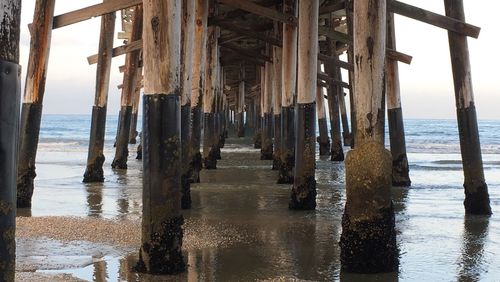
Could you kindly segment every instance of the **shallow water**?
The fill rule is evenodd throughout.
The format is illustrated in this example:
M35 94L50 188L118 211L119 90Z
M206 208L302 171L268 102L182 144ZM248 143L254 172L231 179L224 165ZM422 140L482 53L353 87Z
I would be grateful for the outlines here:
M245 236L245 240L232 242L228 247L195 249L184 252L189 266L188 272L180 276L160 277L139 276L129 271L136 259L133 251L129 256L126 251L85 243L65 244L52 248L53 242L39 242L43 251L39 259L48 260L38 271L46 273L69 273L76 277L91 281L127 281L190 280L251 281L255 280L376 281L500 281L500 176L499 149L495 142L488 143L491 149L484 157L486 178L489 184L493 217L464 217L462 175L460 157L454 149L442 152L426 151L424 147L409 150L412 188L393 187L393 199L396 209L396 225L401 256L399 273L379 275L354 275L340 272L339 251L338 243L341 231L341 218L345 200L344 181L344 165L318 157L316 176L318 183L317 211L288 211L289 185L275 185L277 173L270 170L271 161L260 161L259 151L252 148L249 139L230 138L222 152L223 160L219 161L217 170L202 171L202 183L192 185L193 209L184 212L185 219L195 219L211 226L229 226ZM85 167L86 153L82 146L42 148L38 156L36 189L31 210L20 211L20 215L43 216L55 215L139 220L141 215L141 163L130 157L128 171L112 171L109 167L114 152L108 143L105 166L106 181L102 184L82 184L81 180ZM33 256L34 248L19 248L18 256L20 261L38 258ZM450 140L425 144L439 148L457 148L450 135ZM58 259L75 259L74 267L60 267ZM409 148L416 148L418 141L409 141ZM419 138L410 131L408 138ZM429 140L433 132L422 140Z

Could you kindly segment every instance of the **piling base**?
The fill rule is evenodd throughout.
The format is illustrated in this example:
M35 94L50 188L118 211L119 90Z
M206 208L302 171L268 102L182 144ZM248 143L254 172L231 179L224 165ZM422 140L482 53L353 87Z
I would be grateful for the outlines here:
M27 208L31 207L31 200L34 188L34 180L36 176L36 167L35 163L38 144L42 112L42 104L28 103L22 103L21 120L21 128L19 158L17 180L17 208Z
M333 141L331 147L331 161L344 161L344 154L341 141L340 140L338 141Z
M117 136L115 157L111 165L113 169L127 169L128 149L129 138L130 126L132 111L132 106L122 106L120 113L120 119L118 132Z
M191 158L190 153L191 127L191 108L189 104L187 105L181 106L181 136L182 158L181 191L181 209L191 209L191 198L190 187L191 169L190 162Z
M289 204L289 209L308 210L315 209L316 205L315 157L316 156L315 147L315 143L316 129L315 125L316 113L315 114L316 107L315 103L309 103L307 104L297 104L296 131L297 141L295 155L294 182L291 193L291 198Z
M473 102L466 109L457 109L457 116L460 141L463 167L465 179L464 183L465 195L464 205L466 214L483 215L488 215L492 214L489 197L488 187L484 179L484 172L481 153L476 110Z
M406 152L406 148L404 127L402 110L399 106L399 108L388 109L388 117L389 133L393 167L392 171L393 185L407 187L411 185L411 182L409 176L409 169L407 157Z
M320 118L322 119L318 119L318 124L320 132L320 137L319 135L317 140L319 147L319 153L321 156L325 156L330 155L330 142L327 134L328 130L326 118Z
M186 265L183 258L181 250L182 244L183 232L182 227L184 220L182 216L178 216L159 223L161 230L158 234L153 234L152 238L148 238L147 243L142 244L139 255L139 260L135 269L138 272L156 275L173 274L183 273L186 269Z
M254 139L254 148L257 149L261 149L262 145L262 130L260 128L256 128L255 130Z
M273 159L273 163L272 170L277 170L279 171L282 164L281 157L281 126L281 114L276 114L278 115L274 115L274 144Z
M142 160L142 141L137 147L136 155L136 159L138 160Z
M492 213L490 206L490 202L487 184L483 182L472 187L474 184L467 186L464 183L465 192L465 196L464 205L466 214L477 215L491 215ZM476 192L469 192L474 191Z
M357 144L355 149L351 150L347 155L346 162L346 192L347 198L342 223L342 233L340 241L341 253L341 266L343 271L358 273L375 273L392 272L398 270L399 256L396 239L394 211L391 199L391 182L392 158L390 153L382 144L372 141L365 143Z
M293 172L294 168L295 160L295 133L294 120L295 116L294 111L294 107L282 107L281 118L281 141L282 145L281 152L281 166L279 172L278 184L292 184L294 180Z
M203 154L203 163L205 169L217 169L217 148L218 144L216 128L216 118L214 113L205 113L204 122L204 131Z
M399 254L396 242L395 220L393 206L379 212L380 217L369 220L353 220L346 214L343 215L342 222L342 235L339 243L341 250L341 267L343 271L355 273L379 273L394 272L398 270L398 258Z
M192 159L190 164L192 171L191 169L192 172L190 180L191 183L200 183L200 172L202 168L202 156L200 152L195 152L197 153L193 154Z
M273 125L273 115L269 113L265 113L263 119L262 128L261 155L261 160L272 160L273 158L273 143L272 139Z
M86 183L104 182L105 177L104 179L103 164L105 160L104 154L94 160L94 163L88 165L84 174L83 182Z
M103 153L105 136L106 116L106 107L93 106L92 112L91 133L90 131L89 149L87 161L87 165L83 180L84 183L99 182L104 182L103 164L105 160L105 157Z
M199 105L191 108L192 116L192 123L191 148L191 157L190 166L191 174L190 183L200 183L200 172L203 165L202 160L202 156L200 151L201 139L201 132L202 132L201 128L203 121L203 113L202 109Z
M397 157L399 158L393 159L392 170L392 185L394 186L407 187L411 186L411 181L409 177L409 167L407 158L406 154L404 154Z

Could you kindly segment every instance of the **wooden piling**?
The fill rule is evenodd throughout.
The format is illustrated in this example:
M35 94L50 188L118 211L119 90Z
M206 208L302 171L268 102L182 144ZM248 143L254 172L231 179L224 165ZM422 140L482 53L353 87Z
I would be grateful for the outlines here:
M192 86L191 102L192 122L191 149L191 160L190 164L191 176L191 182L198 183L200 182L200 173L202 166L201 144L203 119L203 95L205 87L205 80L206 58L208 10L208 1L202 0L196 0L195 15L195 26L194 33L195 33L194 42L192 76L193 81Z
M140 52L141 51L137 50L126 55L124 78L121 100L121 107L119 117L116 144L116 150L114 159L111 165L113 169L127 169L128 149L130 128L132 112L133 96L136 90L138 79L137 73L139 68ZM131 41L133 42L142 38L143 20L143 11L142 6L139 5L134 8L134 13L132 25Z
M348 128L348 123L345 99L339 96L339 101L340 105L342 122L343 128L344 144L350 146L354 149L355 143L355 133L357 132L356 125L357 127L356 116L357 116L355 111L356 109L354 96L355 86L355 75L354 71L349 71L348 76L350 88L349 91L350 113L351 127L351 132L347 138L346 138L349 127ZM348 30L348 34L354 35L354 0L346 0L346 17ZM354 44L350 44L348 50L347 54L348 58L348 63L353 64L355 63L354 52Z
M324 102L323 87L319 86L316 86L316 106L318 123L319 135L317 140L319 147L319 154L322 156L330 155L330 142L328 134L328 129L326 113Z
M282 69L282 96L281 125L281 160L282 164L279 171L278 183L283 184L289 184L293 183L293 178L295 159L295 108L297 73L297 50L298 30L296 25L288 24L284 23L283 28ZM298 4L297 0L284 0L283 5L283 12L291 15L298 16Z
M204 121L203 161L205 169L216 169L217 163L217 148L218 146L216 114L216 93L219 86L219 60L218 35L217 27L213 26L209 26L207 33L207 45L206 68L206 84L203 99ZM211 2L209 9L209 15L215 14L215 3Z
M316 132L315 128L316 108L315 101L316 95L318 39L319 0L313 0L309 1L299 1L299 14L298 27L300 31L298 38L298 59L297 92L297 109L295 121L295 134L296 138L295 151L294 183L291 193L291 199L289 203L289 209L315 209L316 205L315 152L316 144L315 140Z
M254 99L255 116L254 141L254 149L261 149L262 145L262 120L263 122L262 113L262 102L264 87L264 72L262 67L256 66L257 69L256 74L257 72L256 78L257 82L260 82L260 90L257 94Z
M402 186L407 187L411 185L411 181L409 175L409 168L406 150L403 116L400 93L399 75L398 62L390 59L386 57L386 88L387 102L388 122L390 142L390 146L392 158L392 182L393 186ZM394 21L394 13L387 13L387 47L396 51L396 43Z
M274 134L273 145L273 170L280 170L282 165L281 156L281 148L282 144L281 139L281 123L282 83L282 51L281 47L273 46L273 79L272 83L273 89L273 117L274 129L273 136ZM281 37L282 30L280 30L281 24L275 21L274 26L274 33L277 38Z
M96 76L96 89L94 103L92 112L90 136L86 170L84 174L83 182L104 182L103 165L105 159L104 152L104 148L107 108L107 102L108 98L110 74L112 59L112 54L116 16L115 12L101 16L101 26L98 57Z
M354 37L355 77L354 102L356 117L355 148L347 153L346 164L346 203L342 221L342 233L340 242L341 252L341 268L346 272L367 273L392 272L398 270L398 252L396 241L394 210L391 198L391 183L392 159L389 151L385 149L383 142L383 122L384 68L386 44L386 0L381 0L354 1Z
M327 90L327 96L329 108L329 113L331 129L331 137L332 141L330 149L331 157L331 161L344 161L344 155L342 143L341 124L340 116L339 112L340 106L339 100L344 98L343 88L337 85L330 84L330 86ZM329 76L339 80L341 80L340 73L340 68L329 63L325 63L325 71ZM336 49L335 45L333 41L327 38L327 51L328 55L338 57L336 54Z
M185 271L186 267L181 250L182 246L183 231L182 226L184 220L181 212L181 108L180 77L181 21L182 10L180 1L147 0L143 2L145 22L143 40L144 83L143 142L143 198L142 241L137 271L153 274L173 274Z
M129 144L136 144L139 133L137 130L138 115L140 99L141 95L142 83L142 79L143 75L142 72L142 68L143 67L139 68L137 72L137 76L138 76L135 90L132 99L132 110L130 126L129 137Z
M16 175L18 159L18 147L19 115L21 88L20 77L21 69L19 62L21 4L21 0L0 0L0 34L0 236L0 281L14 281L15 273L16 244L15 239L16 215ZM37 1L36 7L42 10L46 3L54 1ZM42 19L44 15L39 15Z
M182 191L181 206L183 209L187 209L191 208L191 195L190 188L191 168L190 164L191 158L190 150L191 146L190 142L192 133L191 120L191 110L192 80L192 68L194 48L195 26L196 0L183 0L182 4L183 16L182 14L181 53L181 134L182 156L182 177L181 175Z
M449 31L448 34L454 84L458 126L459 132L462 161L464 173L464 181L465 197L464 204L466 213L471 214L488 215L492 213L491 210L488 189L484 176L484 172L480 144L471 75L471 71L467 39L464 35ZM446 16L465 22L465 17L463 4L463 0L444 0L445 6Z
M238 92L236 101L237 101L236 109L236 113L235 117L236 121L236 127L237 137L244 137L245 135L244 113L245 101L245 79L246 75L245 66L246 65L242 64L240 66L239 80L240 80L238 87Z
M34 188L34 179L36 176L35 165L39 136L42 112L43 96L44 98L47 68L49 58L55 0L40 0L36 2L34 16L32 26L32 34L30 46L30 54L28 63L26 83L23 100L21 115L21 120L19 152L19 160L17 174L17 207L22 208L31 207L31 200ZM15 4L3 4L8 6L15 7Z
M266 61L264 69L264 88L263 95L261 99L262 111L262 132L261 139L262 137L261 146L261 160L273 160L273 141L272 137L273 133L273 114L272 110L273 82L273 64ZM267 55L271 57L272 49L268 44L267 48Z

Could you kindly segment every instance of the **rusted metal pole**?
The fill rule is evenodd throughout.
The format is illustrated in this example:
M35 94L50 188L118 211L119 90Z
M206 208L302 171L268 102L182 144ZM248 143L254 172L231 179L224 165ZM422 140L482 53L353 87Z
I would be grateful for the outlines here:
M191 182L198 183L200 182L200 172L202 168L201 139L203 120L203 95L205 88L205 79L207 35L208 9L208 1L202 0L196 0L195 32L193 58L193 65L192 72L193 79L191 101L192 123L191 150L191 160L190 164L191 174Z
M147 0L143 2L144 11L143 60L144 64L143 133L143 198L142 241L139 259L136 269L141 272L153 274L173 274L185 271L186 267L181 250L182 246L183 231L182 227L184 219L181 213L181 161L182 157L181 138L181 100L180 77L181 21L182 10L180 1Z
M381 0L354 1L354 36L355 76L354 103L357 123L355 132L356 142L355 148L347 153L346 164L346 203L342 221L342 231L340 243L341 251L341 266L344 271L360 273L369 273L392 272L398 270L398 249L396 243L395 221L393 204L391 199L392 177L392 160L390 152L385 149L383 141L383 122L384 68L386 44L386 0Z
M319 135L317 139L319 146L319 154L322 156L330 155L330 142L328 134L328 128L326 115L326 111L324 103L323 87L317 85L316 90L316 106L318 122Z
M449 31L448 34L453 76L454 80L455 95L460 142L464 175L465 198L464 203L466 213L471 214L488 215L492 213L489 198L488 187L485 181L478 129L471 75L471 71L467 39L465 36ZM463 4L463 0L444 0L446 15L459 20L465 22L465 17Z
M278 183L285 184L289 184L293 183L293 175L295 160L295 127L294 123L295 115L295 108L297 73L297 49L298 31L297 26L289 24L283 24L283 37L282 60L282 91L281 95L282 99L281 122L281 165L279 173ZM284 0L283 5L283 9L284 13L298 16L298 5L297 0Z
M315 127L316 109L315 100L316 98L318 37L319 0L312 0L310 1L299 1L299 14L298 27L300 31L298 38L298 53L297 98L297 109L295 121L295 137L296 135L295 154L294 181L289 204L289 209L315 209L316 205L316 188L315 171L316 125Z
M191 195L190 188L191 168L190 164L191 158L190 150L191 146L190 142L192 129L191 124L191 99L193 84L192 77L195 29L196 0L183 0L182 5L183 14L182 17L182 33L181 37L182 43L181 50L181 134L182 156L182 177L181 175L182 191L181 206L183 209L187 209L191 208Z
M406 150L405 134L404 127L403 116L400 93L399 75L398 62L390 59L386 57L386 81L388 122L391 152L392 158L392 184L395 186L402 186L406 187L411 185L411 181L409 175L409 168ZM394 13L387 13L387 47L396 51L396 43L394 21Z
M99 47L96 77L96 89L94 103L92 110L92 118L86 170L84 174L83 182L104 182L103 164L105 160L104 152L104 148L107 108L107 102L108 98L110 74L112 59L112 54L116 16L115 12L101 16L101 26Z
M30 45L30 54L27 71L26 85L23 100L21 116L19 159L17 177L17 207L22 208L31 207L31 200L34 188L34 179L36 176L35 165L39 136L45 87L47 69L49 57L52 31L52 20L54 12L55 0L50 1L37 1L32 25L33 33ZM16 7L15 4L3 4L9 7Z
M130 127L132 111L133 97L137 87L138 79L137 73L139 68L140 52L141 51L137 50L127 54L126 57L124 77L121 101L121 108L120 110L116 143L116 150L114 159L111 165L113 169L127 169L128 150ZM134 9L131 38L132 42L133 42L142 38L143 18L143 11L142 6L138 5Z
M14 281L15 273L16 244L15 239L16 215L16 175L18 158L19 115L21 88L20 77L21 69L19 62L21 4L21 0L0 0L0 54L0 281ZM38 11L43 12L45 2L54 2L52 1L37 1ZM44 15L39 15L42 20Z
M206 68L206 85L203 97L204 123L203 159L204 167L207 169L216 169L217 163L217 150L218 144L216 144L217 138L216 119L216 95L219 85L219 52L217 36L218 34L217 27L213 26L209 26L207 34L207 45ZM211 2L209 9L209 15L215 15L215 3Z

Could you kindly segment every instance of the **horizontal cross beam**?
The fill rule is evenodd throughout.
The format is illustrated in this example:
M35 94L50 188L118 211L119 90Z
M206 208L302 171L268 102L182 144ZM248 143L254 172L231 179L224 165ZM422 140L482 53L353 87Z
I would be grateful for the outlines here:
M278 21L288 24L297 25L297 18L292 15L288 15L271 8L264 7L247 0L218 0L218 3L233 7L239 9L247 11L254 14Z
M53 29L55 29L87 20L110 13L134 6L142 4L142 0L109 0L99 4L98 4L70 12L53 17Z
M143 45L142 39L114 48L113 49L112 53L112 57L116 57L124 54L142 49L142 43ZM89 65L96 64L98 59L98 54L97 54L87 57L87 58Z
M463 22L455 19L422 9L408 4L397 1L388 1L388 10L391 12L414 19L429 24L455 32L469 37L478 38L480 32L480 28Z
M237 33L237 34L242 35L256 39L277 46L281 47L282 45L282 41L274 37L264 35L256 32L250 29L244 28L239 26L232 23L224 22L215 22L215 24L223 29L224 29Z

